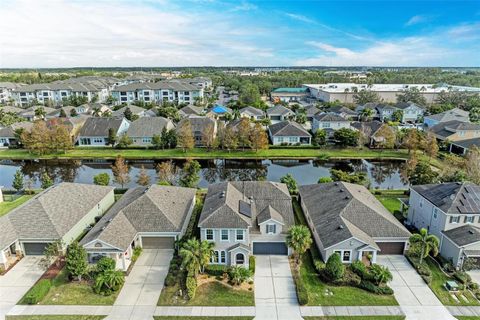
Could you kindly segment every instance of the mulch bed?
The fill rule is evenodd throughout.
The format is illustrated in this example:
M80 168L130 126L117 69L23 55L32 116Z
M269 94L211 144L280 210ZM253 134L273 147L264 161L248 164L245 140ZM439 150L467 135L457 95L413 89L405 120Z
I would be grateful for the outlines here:
M57 262L52 264L45 272L40 278L39 280L46 279L54 279L60 272L64 267L66 263L65 260L65 258L60 258ZM58 265L57 267L57 263L58 261Z

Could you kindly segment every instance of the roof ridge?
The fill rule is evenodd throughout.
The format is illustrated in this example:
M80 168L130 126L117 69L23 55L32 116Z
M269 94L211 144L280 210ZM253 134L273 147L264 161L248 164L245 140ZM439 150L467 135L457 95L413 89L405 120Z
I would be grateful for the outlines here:
M146 196L148 199L170 223L173 227L177 227L175 223L173 222L172 221L163 211L152 198L150 195L149 191L152 189L148 188L143 195L138 198L139 199L144 196Z

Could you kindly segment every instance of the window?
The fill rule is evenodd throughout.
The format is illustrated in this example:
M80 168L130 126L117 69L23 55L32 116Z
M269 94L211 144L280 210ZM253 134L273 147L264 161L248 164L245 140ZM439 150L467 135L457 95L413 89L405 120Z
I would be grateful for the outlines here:
M437 219L437 216L438 210L439 209L435 208L433 214L433 218L436 219Z
M210 262L213 264L225 264L226 262L226 253L225 251L215 250L212 255L210 259Z
M276 225L274 224L267 224L266 227L266 233L269 234L275 234L276 232Z
M333 252L339 254L340 258L341 258L342 262L351 262L351 251L349 250L338 250Z
M142 138L142 142L145 143L151 143L152 139L153 138L146 137L148 138Z
M213 255L212 255L210 260L212 264L213 263L218 263L219 261L219 251L213 251Z
M236 230L236 241L244 241L245 239L245 231L243 230Z
M289 142L292 143L296 143L297 142L297 138L295 137L289 137Z
M227 263L226 262L226 252L224 251L220 251L220 258L219 262L223 264Z
M93 142L96 143L103 143L104 142L103 138L93 138Z
M81 145L91 145L91 141L90 138L81 138L80 141Z
M229 230L227 229L222 229L221 232L221 241L229 241Z
M474 221L474 216L466 216L464 220L465 223L473 223Z
M284 141L283 137L278 137L277 139L278 143L283 143Z
M451 216L450 219L450 223L459 223L460 221L460 216Z
M214 239L214 233L212 229L206 229L206 240L213 241Z
M245 262L245 257L243 253L237 253L235 257L235 261L237 265L243 265Z
M330 123L326 122L324 122L323 124L322 122L322 127L325 128L330 128Z

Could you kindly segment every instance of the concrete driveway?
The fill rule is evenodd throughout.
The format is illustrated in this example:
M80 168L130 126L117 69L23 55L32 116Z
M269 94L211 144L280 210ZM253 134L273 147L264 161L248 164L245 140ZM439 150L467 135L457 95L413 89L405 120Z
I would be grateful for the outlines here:
M388 267L392 273L393 279L389 284L394 291L394 294L402 310L408 319L417 320L415 319L430 320L453 320L455 319L442 304L428 286L418 274L404 256L400 255L383 255L377 257L377 263Z
M37 256L27 256L22 259L11 269L3 276L0 276L0 320L3 320L6 314L24 295L35 283L41 276L45 270L40 267L39 264L41 257Z
M467 272L471 277L473 281L479 284L480 284L480 270L476 269L478 270L472 270Z
M107 319L152 319L159 297L164 285L164 281L167 274L170 262L173 256L174 250L158 249L159 250L144 249L142 253L129 274L121 291L115 302L111 312Z
M255 288L255 295L256 315L255 319L280 319L291 320L302 319L296 295L296 291L287 256L271 255L273 256L263 255L258 255L256 258L256 269L254 278Z

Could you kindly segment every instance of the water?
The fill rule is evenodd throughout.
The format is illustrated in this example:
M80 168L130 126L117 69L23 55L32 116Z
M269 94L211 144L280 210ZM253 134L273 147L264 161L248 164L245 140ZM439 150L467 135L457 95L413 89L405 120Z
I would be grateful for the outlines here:
M317 183L320 177L328 176L331 168L346 170L352 172L366 172L373 188L392 189L406 189L408 185L402 178L400 172L403 165L402 161L373 161L361 160L339 161L301 160L234 160L217 159L213 160L199 160L202 168L199 187L206 187L212 183L223 181L246 180L260 180L279 181L281 177L288 173L292 174L300 185ZM40 176L46 171L55 182L67 181L68 182L93 183L93 176L105 172L111 176L111 184L118 187L113 181L113 177L111 169L112 162L101 160L87 160L83 161L73 160L18 161L2 160L0 164L0 185L10 190L14 174L20 168L25 176L26 180L29 180L33 187L40 187ZM155 168L162 160L156 161L146 160L140 161L129 161L131 181L124 187L132 187L136 185L137 176L143 165L154 184L158 181ZM184 160L174 160L175 165L182 167Z

